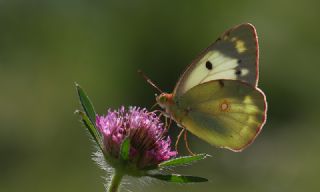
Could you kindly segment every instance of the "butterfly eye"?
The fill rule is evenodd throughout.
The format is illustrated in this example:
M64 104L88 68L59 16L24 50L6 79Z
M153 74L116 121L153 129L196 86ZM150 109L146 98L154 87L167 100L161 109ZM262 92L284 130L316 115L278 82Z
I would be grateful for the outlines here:
M157 96L157 100L159 104L160 102L162 104L167 102L167 100L166 96L165 96L161 94L158 98Z
M163 103L167 102L167 97L163 96L162 98L161 96L161 99Z

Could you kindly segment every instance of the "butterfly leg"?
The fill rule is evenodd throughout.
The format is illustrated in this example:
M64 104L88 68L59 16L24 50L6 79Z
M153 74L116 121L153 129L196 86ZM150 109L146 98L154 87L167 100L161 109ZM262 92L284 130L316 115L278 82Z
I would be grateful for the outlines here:
M175 149L178 153L178 144L182 135L185 130L185 128L182 128L182 129L177 138L175 145Z
M163 115L163 111L161 110L154 110L151 112L149 113L161 113L159 114Z
M159 104L157 102L150 108L153 109Z
M185 145L190 155L195 155L195 153L193 153L189 147L187 137L187 131L184 132L184 137Z
M168 125L168 119L169 118L165 117L165 123L164 130L161 135L162 138L164 134L165 135L168 131L170 127L171 123L171 120ZM161 113L160 115L162 115ZM160 119L160 116L159 117Z
M172 122L172 118L169 118L169 123L167 125L167 120L168 118L166 118L166 128L165 126L166 132L168 132L171 126Z
M165 112L161 110L155 110L150 113L159 113L158 119L159 118L160 120L162 116L163 117L165 118L165 129L166 131L164 132L168 132L168 131L171 126L172 122L172 118ZM169 119L169 124L168 121L168 117Z
M164 111L160 110L155 110L149 113L159 113L161 118L162 115L163 116L170 118L170 115Z

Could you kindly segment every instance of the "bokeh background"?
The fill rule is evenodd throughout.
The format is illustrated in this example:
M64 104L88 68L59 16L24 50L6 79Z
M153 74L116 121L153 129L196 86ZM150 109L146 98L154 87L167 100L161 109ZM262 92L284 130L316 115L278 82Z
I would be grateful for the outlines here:
M0 0L0 191L7 192L23 191L28 192L69 192L104 191L103 183L105 174L91 160L93 148L86 132L73 113L79 106L73 82L78 82L87 91L99 113L105 113L107 108L132 105L150 107L154 102L154 90L136 73L137 69L142 69L164 90L171 91L184 68L196 57L198 53L212 42L225 30L237 24L248 22L253 23L258 31L260 46L260 78L259 87L266 93L269 105L268 120L264 129L253 145L241 153L234 153L226 150L214 148L189 134L189 141L194 151L210 153L212 157L192 166L179 168L175 172L208 177L211 181L203 184L181 185L153 181L145 183L132 178L126 178L129 183L124 188L134 191L194 191L245 192L249 191L272 192L319 191L320 165L319 140L320 74L319 54L320 50L319 1L306 0L302 1L279 0L257 1L253 0L235 1L210 0L190 1L106 0L67 0L28 0ZM170 134L176 135L178 130L175 125Z

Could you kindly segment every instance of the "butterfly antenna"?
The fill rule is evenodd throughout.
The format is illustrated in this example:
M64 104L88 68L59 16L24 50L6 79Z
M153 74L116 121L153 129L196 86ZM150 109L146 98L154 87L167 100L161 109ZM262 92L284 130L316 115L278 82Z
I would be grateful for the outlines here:
M148 83L153 87L159 91L161 93L163 93L163 91L153 83L151 79L144 74L141 70L138 70L138 72L147 82Z

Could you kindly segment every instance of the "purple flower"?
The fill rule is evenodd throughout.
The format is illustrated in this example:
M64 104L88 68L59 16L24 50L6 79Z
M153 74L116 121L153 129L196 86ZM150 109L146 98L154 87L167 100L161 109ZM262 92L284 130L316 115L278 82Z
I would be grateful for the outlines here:
M129 137L130 143L129 162L135 165L139 169L143 169L152 166L154 166L175 156L176 156L177 152L170 149L171 142L170 138L164 136L165 131L164 127L159 118L154 112L149 112L144 108L130 107L127 111L123 106L118 110L111 111L110 108L105 116L96 116L96 126L103 135L104 153L106 155L113 158L118 159L121 145L123 141L126 137Z

